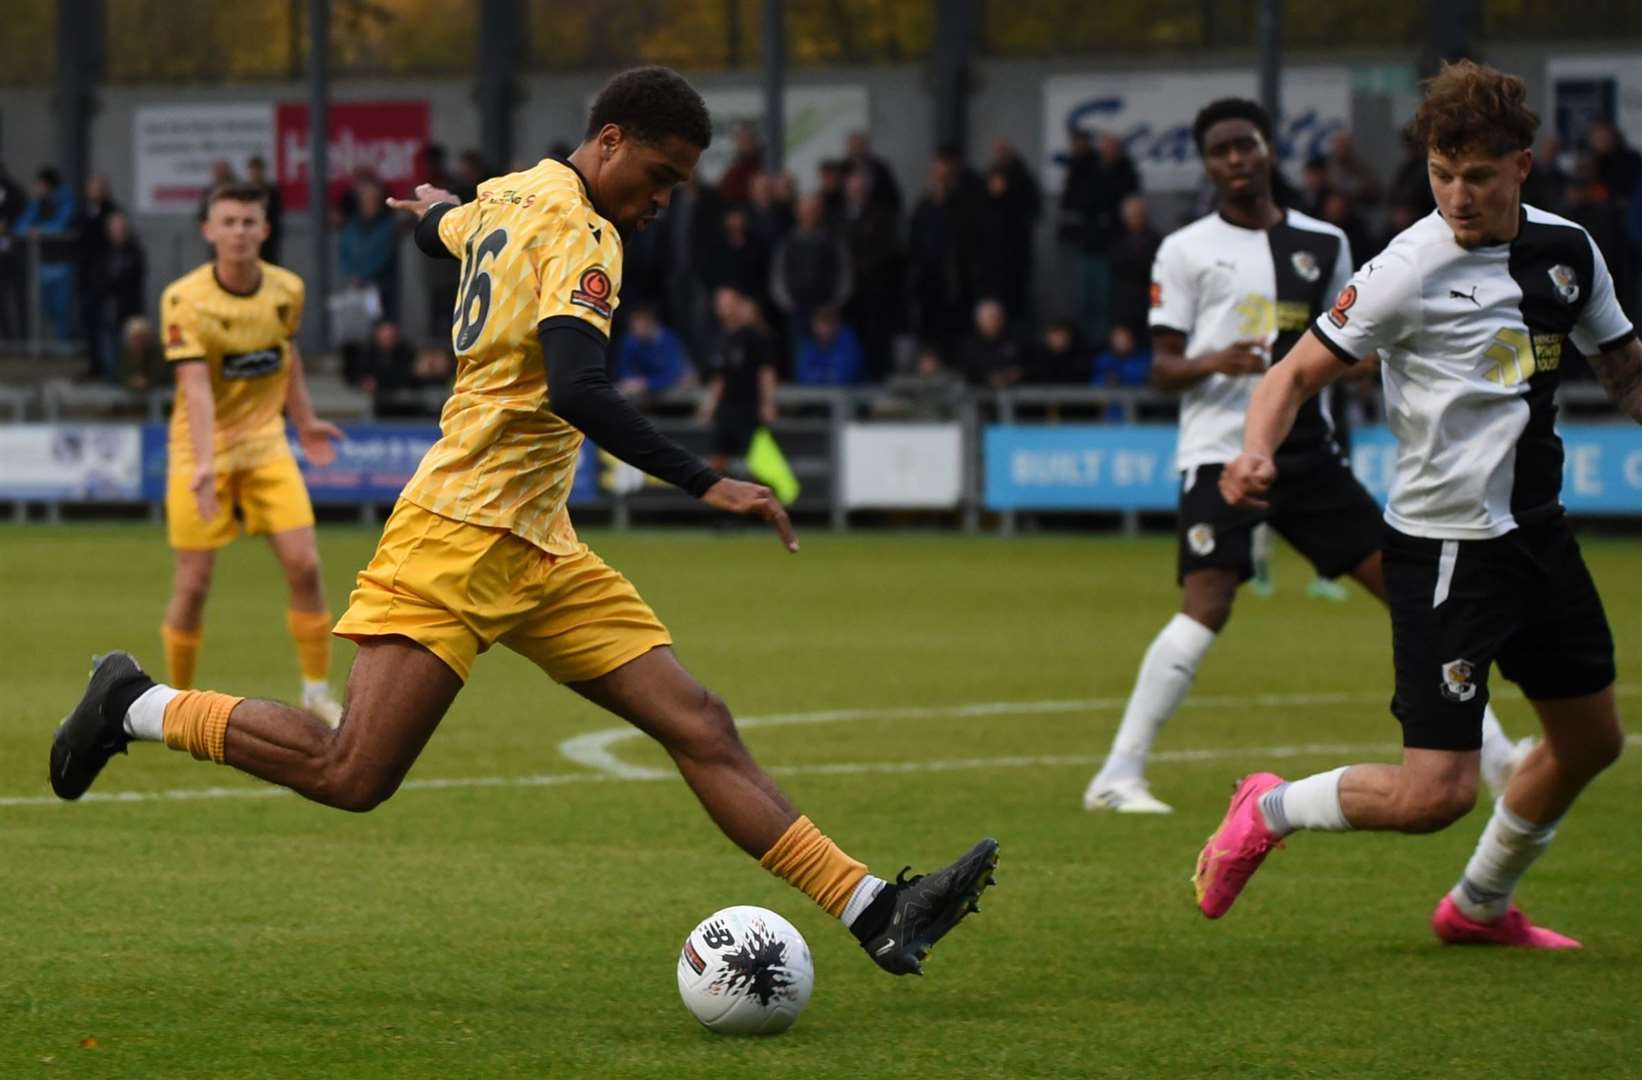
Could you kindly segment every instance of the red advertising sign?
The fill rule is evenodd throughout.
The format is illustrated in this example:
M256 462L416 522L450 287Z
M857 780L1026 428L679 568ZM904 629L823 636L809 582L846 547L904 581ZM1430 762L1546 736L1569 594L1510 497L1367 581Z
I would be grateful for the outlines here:
M406 195L421 178L417 174L422 148L429 140L429 110L426 101L391 101L383 102L340 102L330 105L328 146L329 202L333 207L340 194L359 172L370 172L385 184L390 194ZM309 207L310 147L308 105L283 103L276 107L276 176L286 210L303 210Z

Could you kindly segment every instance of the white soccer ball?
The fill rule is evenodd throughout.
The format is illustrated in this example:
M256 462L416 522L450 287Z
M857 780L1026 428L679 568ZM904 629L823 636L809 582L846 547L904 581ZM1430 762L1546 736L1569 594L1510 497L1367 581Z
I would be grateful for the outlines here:
M774 1035L790 1027L809 1001L815 981L811 953L799 930L778 914L757 906L736 906L720 910L698 924L687 937L677 963L678 988L684 1004L705 1027L719 1034Z

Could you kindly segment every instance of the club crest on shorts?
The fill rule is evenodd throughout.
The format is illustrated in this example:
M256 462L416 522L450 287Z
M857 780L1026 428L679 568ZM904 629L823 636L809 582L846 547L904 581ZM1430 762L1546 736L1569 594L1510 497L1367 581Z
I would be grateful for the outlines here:
M1187 531L1186 538L1189 549L1198 557L1205 557L1211 554L1215 548L1215 535L1212 526L1206 523L1199 523L1190 527Z
M1580 293L1580 288L1576 274L1569 266L1559 264L1551 268L1548 273L1559 298L1563 303L1571 305L1578 300Z
M1321 269L1316 259L1312 253L1307 251L1295 251L1291 257L1291 262L1296 273L1304 280L1308 282L1315 282L1320 278Z
M1443 696L1454 702L1467 702L1474 698L1477 692L1477 686L1473 681L1474 667L1468 660L1456 659L1442 665L1442 680L1441 689Z

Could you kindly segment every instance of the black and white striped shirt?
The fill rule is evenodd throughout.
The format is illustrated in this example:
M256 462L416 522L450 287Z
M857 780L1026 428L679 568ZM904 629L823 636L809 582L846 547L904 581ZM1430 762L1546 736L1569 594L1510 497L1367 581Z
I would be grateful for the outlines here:
M1589 355L1621 347L1635 334L1616 300L1612 279L1590 236L1577 223L1525 205L1518 235L1511 242L1470 249L1462 248L1438 211L1413 224L1356 274L1312 330L1339 358L1349 363L1377 351L1382 359L1387 415L1400 449L1386 516L1388 524L1407 535L1446 540L1476 540L1496 537L1559 513L1564 451L1555 427L1555 391L1567 342Z

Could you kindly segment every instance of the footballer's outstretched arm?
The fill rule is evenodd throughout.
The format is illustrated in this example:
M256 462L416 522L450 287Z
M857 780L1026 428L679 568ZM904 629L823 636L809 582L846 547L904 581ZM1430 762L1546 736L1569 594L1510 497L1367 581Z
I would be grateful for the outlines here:
M1642 422L1642 341L1633 332L1623 344L1606 350L1591 358L1589 362L1608 394L1621 410L1633 419Z
M1245 418L1243 453L1221 472L1220 486L1223 497L1232 505L1264 507L1268 504L1261 497L1276 479L1275 456L1277 447L1288 437L1302 404L1352 369L1313 331L1302 336L1281 362L1272 366L1257 385Z
M699 458L660 433L610 381L602 336L590 325L570 315L546 318L538 328L546 370L550 406L557 415L592 439L603 451L726 512L760 515L776 529L788 551L797 552L798 545L787 514L773 494L763 486L725 478Z

